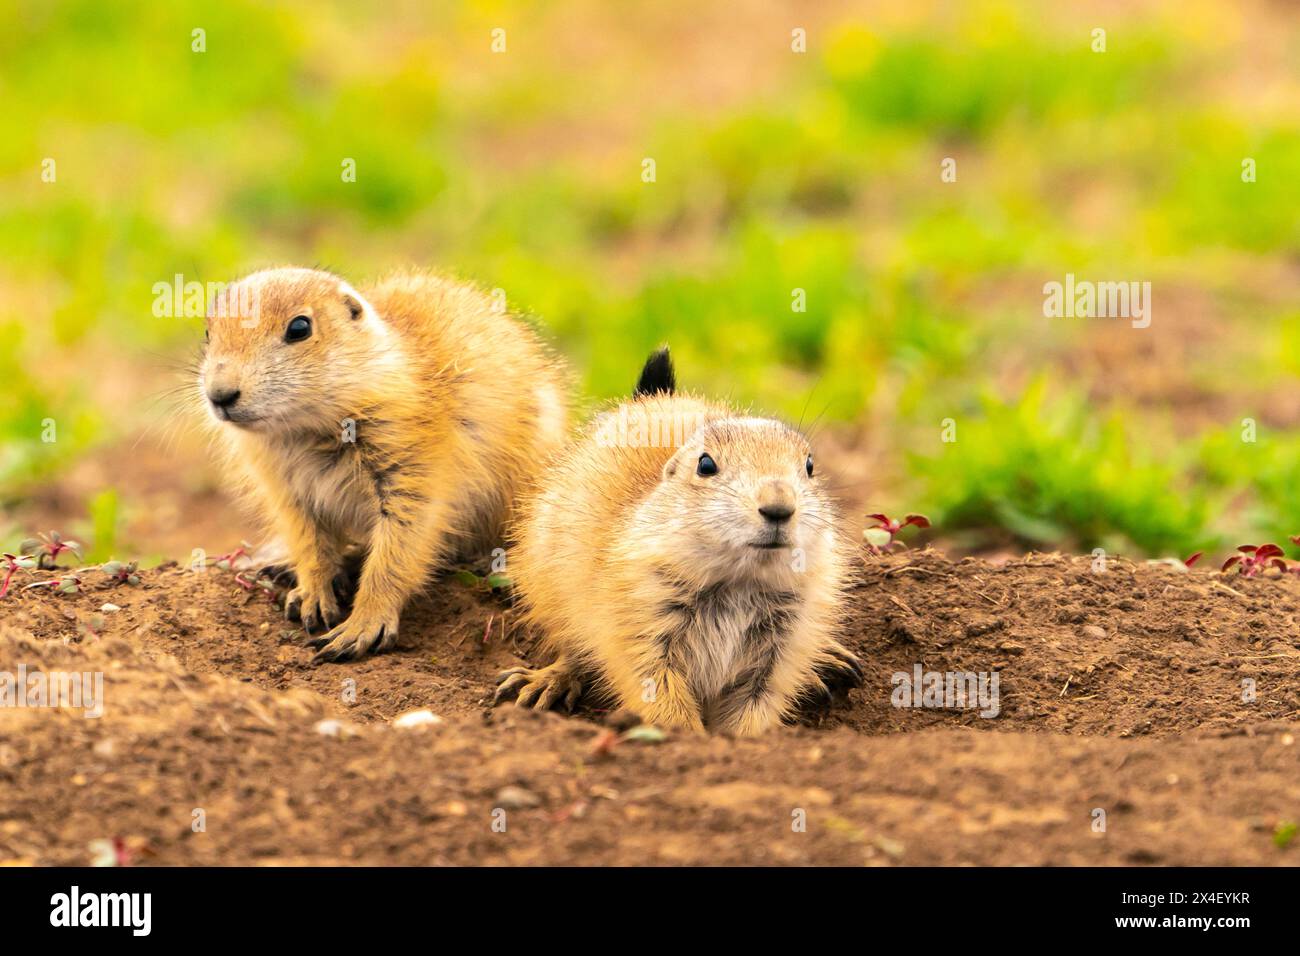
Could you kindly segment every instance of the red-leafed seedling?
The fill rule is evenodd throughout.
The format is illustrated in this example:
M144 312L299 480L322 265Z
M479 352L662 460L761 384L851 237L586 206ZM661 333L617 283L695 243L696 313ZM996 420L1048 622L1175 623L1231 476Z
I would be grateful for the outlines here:
M247 591L261 590L273 604L278 603L279 595L276 587L273 581L266 577L251 577L245 572L240 571L234 575L235 582L242 588Z
M77 631L82 636L96 641L100 638L105 627L105 619L103 615L95 614L86 619L77 620Z
M1246 577L1254 577L1269 567L1274 567L1284 572L1288 570L1283 550L1275 544L1269 543L1262 545L1242 545L1237 548L1238 554L1232 556L1225 561L1221 569L1224 573L1236 565L1240 574Z
M250 557L251 555L252 546L246 541L241 541L240 546L232 551L217 557L213 561L214 566L222 570L232 570L236 561L241 558Z
M47 570L54 569L59 558L64 552L70 552L80 559L82 555L82 547L78 542L64 539L58 531L51 531L23 541L19 547L22 552L35 556L38 569Z
M932 525L927 517L917 514L909 514L901 522L882 513L867 515L879 523L864 531L863 535L868 552L875 555L884 554L900 543L896 538L903 528L910 526L921 528L928 528Z
M79 593L81 586L81 578L75 573L68 572L46 580L34 582L26 585L24 589L31 589L43 587L49 587L61 593L70 594Z
M100 571L106 574L116 582L136 585L140 584L140 577L137 571L137 562L126 563L114 560L105 563L99 567Z
M16 555L8 553L3 553L0 570L3 574L3 581L0 585L0 598L4 598L9 592L11 581L16 572L20 570L29 572L37 566L37 559L29 555Z

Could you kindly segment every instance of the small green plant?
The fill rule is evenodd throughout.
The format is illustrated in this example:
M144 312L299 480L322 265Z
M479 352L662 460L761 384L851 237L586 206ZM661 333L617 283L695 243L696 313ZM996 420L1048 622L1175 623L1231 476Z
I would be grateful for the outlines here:
M507 575L495 572L484 576L480 576L470 571L462 569L455 572L454 578L460 583L468 587L481 590L500 591L509 590L512 584L511 580Z
M89 509L91 522L89 560L93 561L109 559L117 547L120 521L119 497L115 489L107 489L96 495L90 502Z
M1276 827L1272 839L1274 844L1279 848L1285 848L1292 842L1300 828L1295 821L1280 821Z

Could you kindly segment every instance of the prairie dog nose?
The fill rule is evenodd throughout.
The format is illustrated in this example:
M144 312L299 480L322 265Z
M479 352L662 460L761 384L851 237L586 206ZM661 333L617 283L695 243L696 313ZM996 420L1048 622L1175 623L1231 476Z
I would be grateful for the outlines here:
M241 390L237 388L225 387L213 387L208 390L207 395L209 400L214 406L224 409L234 405L238 400L241 394Z
M796 500L793 490L787 482L776 480L769 480L760 487L758 495L758 511L766 521L776 524L788 522L794 514Z

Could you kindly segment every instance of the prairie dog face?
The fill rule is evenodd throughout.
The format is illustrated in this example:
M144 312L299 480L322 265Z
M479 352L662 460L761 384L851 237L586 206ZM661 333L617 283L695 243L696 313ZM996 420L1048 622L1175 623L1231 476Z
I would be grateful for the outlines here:
M697 430L665 465L660 483L645 504L659 522L668 547L688 550L694 560L711 569L715 580L752 574L774 582L786 581L820 559L827 548L832 517L805 437L773 419L731 418L714 421Z
M359 382L376 370L367 360L386 343L387 329L368 303L342 279L327 272L287 267L255 273L225 288L208 307L207 342L200 369L199 386L202 398L213 418L232 427L263 432L336 425L335 418L356 409L351 399Z

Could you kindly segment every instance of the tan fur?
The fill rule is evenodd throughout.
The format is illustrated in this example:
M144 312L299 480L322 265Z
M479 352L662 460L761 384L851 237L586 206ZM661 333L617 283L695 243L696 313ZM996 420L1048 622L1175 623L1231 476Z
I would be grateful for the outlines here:
M246 487L287 547L298 584L285 604L308 624L337 624L341 612L331 584L351 547L366 553L351 617L312 643L322 649L317 660L339 660L393 645L402 607L433 570L449 560L499 546L514 499L533 482L541 462L564 438L567 416L565 377L529 328L507 315L494 313L490 299L469 285L422 273L400 274L356 291L336 275L314 270L283 268L254 273L225 290L208 312L209 341L201 366L199 389ZM205 396L225 388L239 388L240 397L224 422ZM286 325L299 314L312 319L312 335L301 342L285 342Z
M520 703L541 708L572 702L587 681L648 721L665 726L754 735L792 716L801 698L827 693L821 674L858 669L855 659L835 638L847 573L845 549L820 478L806 475L807 441L795 431L775 421L751 418L696 397L661 394L629 401L600 416L550 469L539 491L523 504L509 565L517 594L557 660L548 668L507 671L499 698L518 691ZM771 531L757 507L778 498L796 507L788 528L788 547L761 550L752 545ZM697 460L705 451L718 463L716 476L696 475Z

